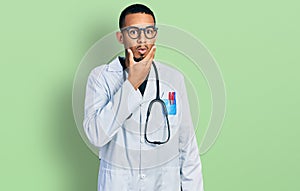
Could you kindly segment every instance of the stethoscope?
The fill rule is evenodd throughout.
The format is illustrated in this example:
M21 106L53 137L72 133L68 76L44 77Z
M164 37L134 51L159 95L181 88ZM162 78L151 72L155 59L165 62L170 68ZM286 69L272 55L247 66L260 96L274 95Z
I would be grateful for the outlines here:
M154 62L152 62L154 69L156 77L156 98L152 100L151 101L148 106L146 119L144 137L145 135L145 141L151 144L158 144L156 145L164 144L168 142L170 138L170 129L168 117L168 112L165 104L163 100L161 100L159 96L160 94L159 78L157 68ZM151 111L151 109L154 103L158 103L160 104L162 108L162 112L166 120L167 128L168 135L166 139L161 141L162 140L150 140L147 135L148 122ZM124 73L125 75L125 72Z

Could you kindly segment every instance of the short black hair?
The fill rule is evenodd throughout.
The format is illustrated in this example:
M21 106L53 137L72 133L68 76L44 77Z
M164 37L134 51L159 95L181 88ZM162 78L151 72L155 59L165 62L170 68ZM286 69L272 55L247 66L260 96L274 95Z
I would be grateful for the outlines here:
M142 13L149 14L153 17L154 23L156 23L154 14L151 10L151 9L146 6L142 4L133 4L129 6L124 9L121 13L119 19L119 27L120 29L124 27L125 23L125 19L126 15L131 14L138 13Z

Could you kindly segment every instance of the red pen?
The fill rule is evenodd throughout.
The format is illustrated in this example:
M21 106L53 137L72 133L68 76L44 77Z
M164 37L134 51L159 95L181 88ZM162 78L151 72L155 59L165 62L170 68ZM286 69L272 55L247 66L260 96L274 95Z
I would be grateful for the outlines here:
M173 105L174 103L175 92L169 92L169 96L168 94L169 98L169 101L170 105Z
M173 103L171 104L176 104L175 99L175 92L172 92L172 98L173 102L172 100Z

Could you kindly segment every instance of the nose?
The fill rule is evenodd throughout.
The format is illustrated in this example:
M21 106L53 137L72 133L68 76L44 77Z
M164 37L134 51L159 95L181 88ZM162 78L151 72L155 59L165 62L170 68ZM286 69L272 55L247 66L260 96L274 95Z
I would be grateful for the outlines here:
M145 36L144 30L141 30L140 34L137 40L138 43L143 44L141 43L146 43L146 39L147 40Z

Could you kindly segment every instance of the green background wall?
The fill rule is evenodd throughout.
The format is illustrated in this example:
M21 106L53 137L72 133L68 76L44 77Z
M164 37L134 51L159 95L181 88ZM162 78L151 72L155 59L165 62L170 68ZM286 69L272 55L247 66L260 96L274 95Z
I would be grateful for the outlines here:
M173 25L190 32L205 44L218 62L225 81L227 94L227 110L223 128L214 146L202 156L203 170L206 191L251 191L256 190L269 191L300 191L299 175L300 171L300 119L300 91L299 84L300 56L299 52L300 36L299 13L300 3L295 0L278 1L264 0L241 1L236 0L220 1L165 1L142 1L154 10L159 23ZM95 42L106 34L117 29L117 22L120 11L134 1L97 1L93 0L81 1L60 1L56 0L48 1L29 0L4 2L0 3L0 62L1 66L0 85L1 89L0 152L0 190L8 190L79 191L96 190L99 161L81 139L75 124L72 112L72 86L76 70L84 54Z

